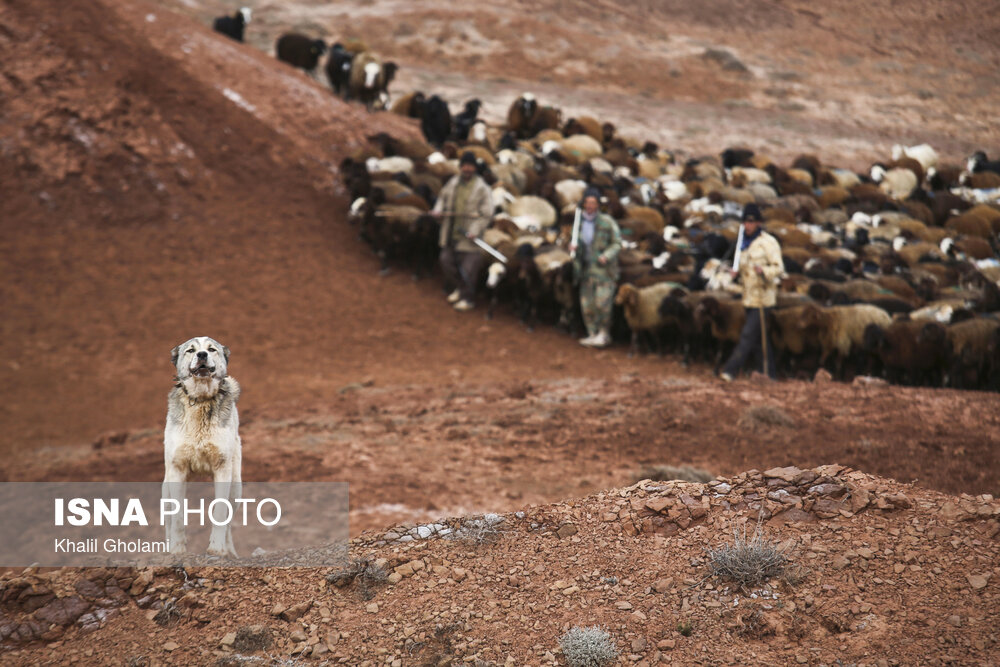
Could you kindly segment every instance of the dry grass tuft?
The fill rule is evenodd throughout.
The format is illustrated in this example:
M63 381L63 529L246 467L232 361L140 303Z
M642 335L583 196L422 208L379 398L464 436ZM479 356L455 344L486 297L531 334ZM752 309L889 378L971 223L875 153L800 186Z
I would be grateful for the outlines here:
M608 632L600 627L585 627L574 626L559 639L560 646L567 662L570 667L604 667L613 663L618 658L618 650Z
M477 546L495 543L504 532L503 525L505 521L504 517L493 513L489 513L484 515L465 518L454 534L455 538L471 543Z
M364 600L371 600L375 595L373 589L386 583L389 575L384 569L368 558L363 557L354 559L342 570L329 574L326 578L328 582L338 587L345 587L356 581L358 585L358 592Z
M744 411L737 423L739 428L753 432L757 432L775 427L795 427L795 422L788 414L779 408L771 406L755 406Z
M713 480L716 476L706 470L685 465L678 467L667 465L652 465L644 468L634 476L633 483L646 479L654 481L683 481L703 483Z
M783 574L789 561L776 545L764 539L759 522L753 535L748 537L745 524L741 530L734 526L734 544L708 550L712 575L723 577L738 583L745 587L752 587L763 583L773 577Z

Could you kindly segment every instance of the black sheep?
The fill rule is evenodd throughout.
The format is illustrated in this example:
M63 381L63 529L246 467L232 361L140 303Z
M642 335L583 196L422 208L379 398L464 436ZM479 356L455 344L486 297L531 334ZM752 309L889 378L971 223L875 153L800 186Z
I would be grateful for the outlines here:
M973 155L969 157L967 167L968 171L973 174L985 172L993 172L1000 175L1000 160L989 161L984 151L976 151Z
M298 33L288 33L281 36L276 43L276 55L278 59L295 67L303 69L312 74L317 66L320 59L327 49L325 42L320 39L313 39Z
M473 99L466 102L463 111L454 117L452 130L454 138L459 141L464 142L468 140L468 136L472 127L477 121L478 112L481 106L481 101L478 99Z
M346 50L342 44L338 42L331 47L325 66L325 71L331 87L337 96L346 96L349 92L349 85L350 75L354 54Z
M427 99L423 107L423 112L421 120L421 129L427 141L433 145L439 147L450 137L452 125L452 118L447 103L436 94Z
M729 169L736 166L751 166L750 160L754 156L754 152L748 149L734 148L728 148L721 153L721 158L723 167Z
M244 32L245 26L251 21L251 8L244 7L235 12L233 16L226 16L218 17L214 20L213 25L214 30L229 37L234 40L242 43L244 40Z

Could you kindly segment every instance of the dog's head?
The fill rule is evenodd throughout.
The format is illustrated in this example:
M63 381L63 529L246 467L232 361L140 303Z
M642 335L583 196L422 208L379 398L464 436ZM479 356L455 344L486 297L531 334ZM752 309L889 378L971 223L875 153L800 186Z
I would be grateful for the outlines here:
M175 367L177 378L187 389L189 394L194 393L214 394L219 384L227 375L227 367L230 350L212 338L205 336L190 339L172 350L171 359ZM192 392L197 387L200 391Z

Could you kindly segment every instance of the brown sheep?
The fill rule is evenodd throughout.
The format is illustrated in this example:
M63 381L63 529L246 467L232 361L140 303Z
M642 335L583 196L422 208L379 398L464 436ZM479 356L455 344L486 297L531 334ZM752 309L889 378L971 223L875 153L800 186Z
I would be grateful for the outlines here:
M531 120L530 127L530 131L533 135L537 135L540 131L548 129L558 130L561 124L561 110L551 106L539 107Z
M767 225L767 231L775 237L780 243L782 247L796 247L814 250L817 248L808 233L804 232L793 226L787 225L780 223L771 223Z
M884 310L867 304L835 306L825 308L814 305L807 305L802 312L799 326L803 329L815 331L821 347L820 365L823 365L831 356L835 356L836 372L837 377L843 377L843 366L853 352L860 352L864 347L864 331L869 324L876 324L884 328L890 324L891 318Z
M945 330L941 323L904 319L891 322L887 327L870 326L865 333L865 345L878 355L888 379L895 383L904 382L941 386L946 359Z
M972 209L958 216L953 217L947 220L945 224L945 228L965 235L979 237L985 239L991 239L993 235L993 228L990 220L980 212Z
M921 299L914 288L903 277L896 275L876 275L871 279L883 289L891 291L895 296L909 303L915 307L923 306L923 299Z
M422 92L418 91L412 91L397 98L392 104L390 108L390 112L402 116L412 118L419 118L419 106L424 100L424 96Z
M902 168L910 170L916 177L918 184L922 183L924 179L925 173L924 169L920 162L912 158L904 156L890 162L886 165L886 169L890 170L894 168Z
M986 204L978 204L970 209L969 212L984 218L988 220L994 233L1000 233L1000 209Z
M799 366L806 356L812 353L818 353L820 349L820 343L815 331L803 328L799 326L806 304L783 308L776 308L770 311L767 320L767 330L778 356L778 362L783 366L787 365L792 368Z
M507 119L507 129L515 133L516 136L523 139L533 136L532 127L532 121L538 109L537 101L533 95L529 93L525 93L513 101L508 110Z
M653 339L657 346L658 352L662 353L662 347L658 334L660 329L664 324L664 319L659 313L659 307L663 299L678 289L683 289L679 284L672 282L659 282L648 287L638 288L629 284L620 285L615 298L615 304L622 306L625 319L632 333L629 357L640 351L640 339L645 336Z
M907 244L895 252L912 268L916 266L923 257L930 256L942 261L947 258L938 246L931 243L921 242Z
M989 189L1000 188L1000 174L988 171L985 171L969 175L966 184L970 187L977 189Z
M574 134L586 134L603 144L604 138L603 131L600 122L590 116L580 116L567 121L562 130L564 136L571 136Z
M636 220L640 220L650 227L654 231L658 233L662 233L664 226L664 219L662 213L653 207L632 205L625 208L629 218Z
M848 190L837 185L832 185L821 188L820 194L818 198L818 204L821 209L825 209L842 204L850 198L851 194Z
M988 241L982 238L976 237L960 237L954 240L949 237L943 240L941 247L943 252L949 256L953 254L953 249L962 253L971 259L980 260L987 259L995 256L994 249Z
M947 339L951 366L949 376L950 385L957 388L974 388L986 381L990 367L988 355L988 348L995 337L1000 326L1000 321L982 318L977 318L951 325L947 329Z
M724 357L738 342L746 317L746 312L740 300L717 298L713 296L708 296L700 300L695 309L693 315L696 329L701 330L705 324L709 325L711 334L718 344L715 362L715 372L717 373L722 364Z

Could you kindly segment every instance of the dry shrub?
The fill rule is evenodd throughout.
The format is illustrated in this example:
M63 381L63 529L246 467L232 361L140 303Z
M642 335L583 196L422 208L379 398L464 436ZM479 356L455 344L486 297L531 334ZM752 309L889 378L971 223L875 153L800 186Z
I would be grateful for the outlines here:
M783 573L789 561L776 545L764 539L759 522L753 535L748 538L745 523L742 530L734 526L734 544L708 550L712 575L720 576L734 581L745 587L755 586Z
M743 613L737 615L734 632L739 636L752 639L761 639L775 634L774 628L768 623L759 609L754 608L745 610Z
M338 587L345 587L356 581L358 587L358 592L364 600L371 600L375 595L373 589L386 583L389 575L385 570L369 558L361 557L352 560L344 569L327 575L326 580Z
M646 479L654 481L683 481L703 483L713 480L716 476L706 470L685 465L678 467L667 465L652 465L644 468L634 477L633 483Z
M504 531L502 527L505 522L505 517L492 513L479 516L475 516L464 519L462 524L457 528L454 534L456 538L477 545L490 544L497 541Z
M795 427L795 422L789 415L779 408L771 406L755 406L744 411L736 424L739 428L753 432L757 432L775 427Z
M593 627L583 628L575 625L558 640L569 667L604 667L613 663L618 658L618 651L609 633L600 627Z
M182 616L181 610L176 606L175 601L172 599L166 602L153 618L154 622L162 627L167 627L171 626L179 620Z

